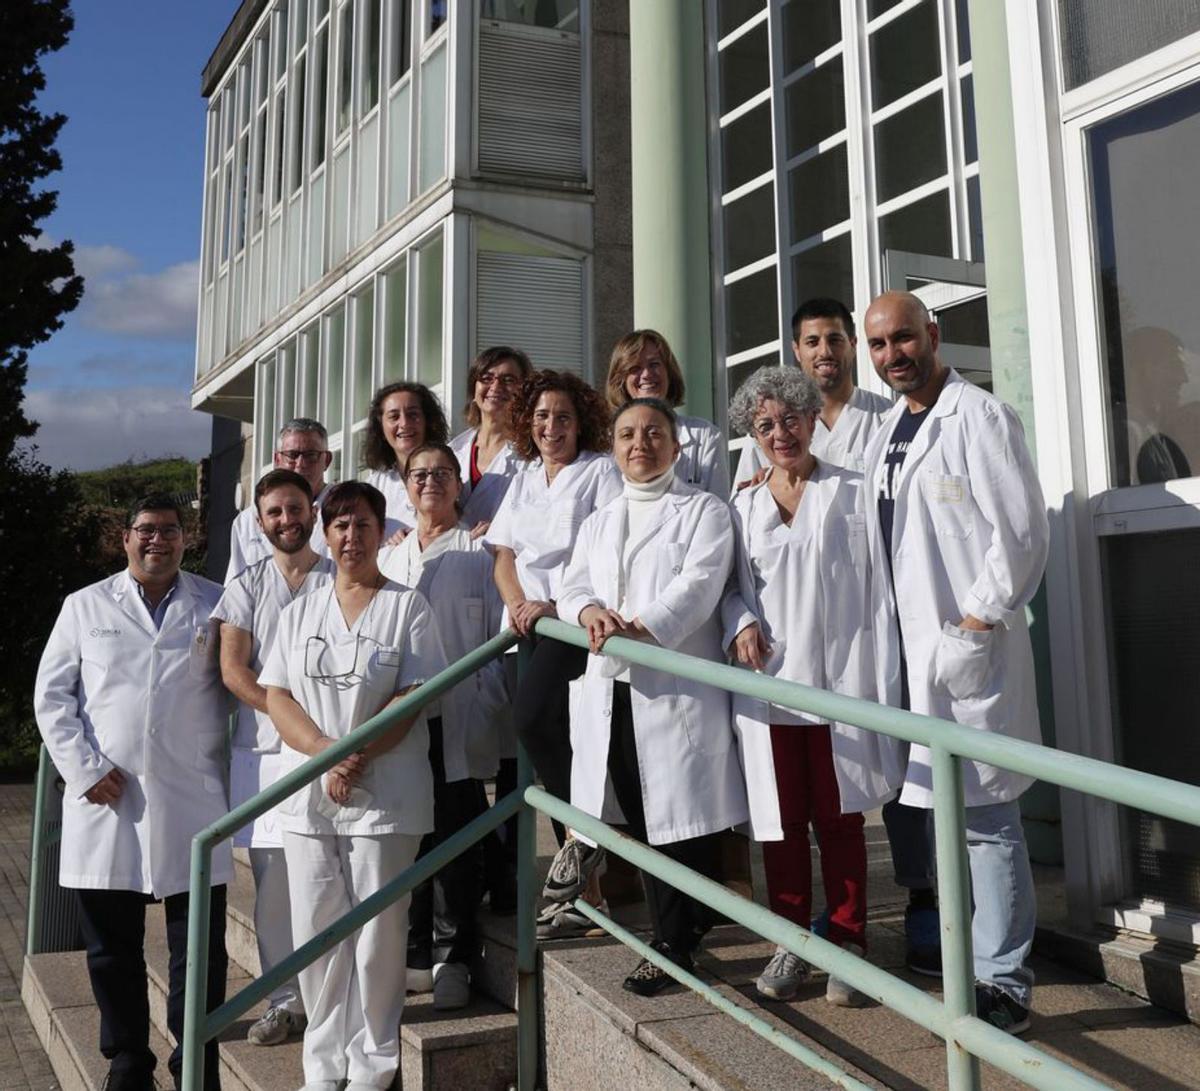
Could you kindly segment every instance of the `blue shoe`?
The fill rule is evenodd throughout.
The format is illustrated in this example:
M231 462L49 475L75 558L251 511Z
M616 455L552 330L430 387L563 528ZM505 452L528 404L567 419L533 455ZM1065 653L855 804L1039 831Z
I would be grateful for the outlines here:
M828 932L830 916L828 908L825 908L817 919L812 922L810 929L812 934L823 939L828 939Z
M911 906L905 909L906 963L911 971L927 976L942 977L942 963L940 943L940 916L937 909L915 909Z

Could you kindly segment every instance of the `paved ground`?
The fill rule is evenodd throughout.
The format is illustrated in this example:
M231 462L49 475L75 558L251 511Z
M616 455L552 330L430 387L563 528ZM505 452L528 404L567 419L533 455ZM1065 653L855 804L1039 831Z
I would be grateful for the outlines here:
M33 785L1 784L0 789L0 1091L58 1091L59 1086L23 1007L20 994L26 925L29 849L34 793Z

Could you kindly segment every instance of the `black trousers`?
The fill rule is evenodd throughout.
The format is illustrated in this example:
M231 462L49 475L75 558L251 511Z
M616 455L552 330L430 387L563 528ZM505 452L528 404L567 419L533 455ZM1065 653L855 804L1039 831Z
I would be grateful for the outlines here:
M133 1078L148 1077L157 1063L149 1047L150 1026L147 975L144 957L145 913L154 898L131 890L77 890L91 986L101 1015L100 1048L115 1073L126 1073ZM184 892L164 899L169 956L167 1022L176 1044L167 1064L178 1087L181 1070L187 952L187 918L189 894ZM224 885L212 887L208 974L208 1012L220 1006L225 1000L227 957L225 946L226 889ZM214 1040L206 1045L205 1091L220 1090L217 1044Z
M518 682L513 708L515 730L546 790L557 797L569 801L572 754L570 741L568 683L584 674L587 666L588 650L549 639L541 639L536 644L527 668ZM559 844L563 843L566 834L560 823L554 822L554 828Z
M438 962L471 963L478 947L477 913L483 894L483 845L477 842L473 847L449 863L429 881L414 889L409 912L409 965L418 968ZM418 859L426 855L487 809L486 793L480 780L468 779L446 783L442 720L435 718L429 721L430 758L434 779L435 830L422 839Z
M627 822L626 832L639 841L647 843L644 805L629 687L628 683L614 682L608 770L616 796ZM666 942L675 954L690 954L713 923L707 908L662 880L642 871L642 879L656 942ZM717 835L711 834L653 847L662 854L714 880L719 879L719 852Z

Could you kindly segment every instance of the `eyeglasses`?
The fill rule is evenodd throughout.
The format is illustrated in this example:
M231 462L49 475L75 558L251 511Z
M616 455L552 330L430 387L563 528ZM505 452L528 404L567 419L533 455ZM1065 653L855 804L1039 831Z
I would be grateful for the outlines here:
M498 384L502 387L507 388L514 386L522 381L520 376L508 374L501 374L487 373L477 378L477 383L481 385L488 386Z
M172 525L162 526L154 524L141 524L129 528L141 542L151 542L157 534L165 541L175 541L181 536L182 528L178 525Z
M306 449L304 450L281 450L276 452L278 458L284 461L295 463L300 462L307 464L312 464L316 462L329 452L315 449Z
M416 484L418 488L422 487L431 479L439 485L444 485L457 476L454 470L448 467L438 467L431 469L417 469L408 472L406 479Z
M335 673L321 671L322 660L328 648L328 642L319 635L310 636L307 640L305 646L304 671L307 678L338 689L348 689L358 684L364 678L360 666L360 655L363 666L368 662L373 651L380 646L379 642L360 634L355 636L355 649L353 661L349 670Z
M781 425L786 432L795 432L804 418L798 414L788 414L780 418L763 418L753 424L753 430L757 436L764 438L768 437L774 432L777 425Z

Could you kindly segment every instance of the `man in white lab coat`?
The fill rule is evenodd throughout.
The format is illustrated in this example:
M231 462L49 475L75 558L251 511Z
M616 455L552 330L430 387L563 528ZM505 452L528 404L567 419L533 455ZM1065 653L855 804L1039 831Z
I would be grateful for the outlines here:
M274 468L294 470L306 479L318 508L326 488L325 475L332 461L326 428L315 419L300 417L287 421L280 431L273 461ZM230 530L230 555L224 582L226 586L242 571L254 564L273 555L273 547L260 525L255 505L251 503L235 517ZM311 545L318 554L325 555L326 551L323 530L314 526Z
M318 555L310 546L316 515L309 480L288 469L274 469L261 478L254 489L254 504L258 525L273 549L272 555L254 563L230 580L212 615L220 624L220 659L223 681L239 702L231 755L231 807L237 807L273 784L284 772L280 738L266 711L266 691L257 680L273 642L281 610L300 596L328 587L335 569L332 560ZM237 832L233 846L248 849L256 894L254 915L260 966L264 974L292 953L288 872L274 809ZM304 1031L306 1019L297 981L293 978L276 989L268 999L268 1010L248 1028L247 1039L255 1045L277 1045Z
M1043 497L1018 418L1012 409L950 370L938 357L938 328L919 299L907 293L889 292L873 301L862 323L876 372L902 397L882 423L866 450L866 484L874 499L867 504L869 543L874 571L892 576L874 581L880 590L875 619L878 684L889 703L974 728L1040 742L1033 657L1024 610L1040 584L1048 549L1048 525ZM1026 1030L1034 975L1026 966L1036 923L1035 893L1017 801L1032 779L983 763L963 761L962 772L974 907L972 930L978 1014L1011 1034ZM913 807L933 807L931 760L927 747L912 745L900 802Z
M147 978L143 955L146 904L164 901L169 951L168 1025L178 1041L183 1023L191 837L226 813L225 744L228 702L218 668L216 629L210 614L221 593L219 585L179 569L185 543L180 513L170 496L151 496L134 505L123 536L128 568L67 597L44 651L34 687L37 723L55 766L65 782L60 884L78 891L90 979L101 1016L100 1049L110 1063L107 1091L153 1091L155 1058L150 1050ZM210 1009L223 1002L225 987L225 885L232 876L232 856L226 844L213 854L208 999ZM206 1089L220 1088L215 1043L207 1050ZM168 1062L177 1083L182 1055L178 1044Z

